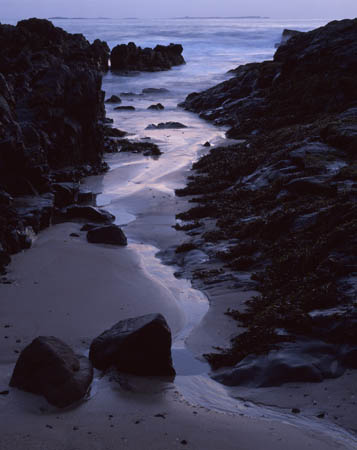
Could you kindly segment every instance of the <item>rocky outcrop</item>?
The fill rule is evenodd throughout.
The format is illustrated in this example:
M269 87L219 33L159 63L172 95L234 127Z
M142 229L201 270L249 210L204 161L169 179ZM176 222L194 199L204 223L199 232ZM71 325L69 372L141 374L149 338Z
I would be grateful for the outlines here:
M93 378L93 371L92 366L89 360L83 356L77 356L68 345L57 338L50 336L41 336L36 339L22 351L17 362L9 385L36 394L42 395L47 399L49 403L61 408L69 406L82 399L86 394L89 388Z
M201 117L222 124L231 126L228 136L239 137L253 133L257 134L267 130L299 123L306 123L327 114L340 113L356 104L357 82L354 75L357 62L356 42L357 30L357 19L331 22L324 27L305 33L298 33L278 48L273 61L243 65L234 70L235 77L201 93L190 94L182 105L187 109L200 113Z
M184 64L186 64L182 55L183 47L179 44L171 44L167 46L157 45L154 49L148 48L143 49L130 42L131 43L119 45L113 48L110 57L112 70L123 71L147 71L151 72L164 70L168 70L173 66Z
M81 35L71 35L46 20L31 19L19 22L16 26L0 25L0 45L2 50L0 56L0 188L3 198L0 202L0 245L5 253L10 254L22 248L23 237L30 226L36 232L50 223L55 204L62 207L66 188L53 183L76 182L83 176L105 170L101 159L104 149L104 134L101 122L104 118L104 94L101 89L101 71L107 69L109 50L106 44L98 40L91 44ZM22 205L33 195L46 197L52 212L44 218L28 209L25 213L18 211L16 199L20 196ZM73 194L68 191L68 198Z
M245 138L243 142L212 150L193 165L195 171L185 189L177 191L177 195L195 195L195 206L177 217L190 223L176 227L187 231L192 239L185 245L203 250L211 262L193 271L192 276L212 285L229 280L235 286L258 290L260 294L250 299L244 307L234 307L226 313L237 321L243 332L232 338L230 349L205 355L212 367L232 366L236 367L218 378L226 383L251 383L255 386L301 380L305 377L316 380L339 375L348 367L355 367L354 358L357 350L355 301L357 297L355 274L357 267L356 247L357 215L356 195L357 191L357 82L354 75L357 64L357 20L343 20L307 33L296 34L277 50L273 61L242 66L236 70L234 78L200 94L191 94L184 105L213 121L230 125L229 136ZM321 340L323 346L335 349L327 355L303 343Z
M143 376L175 376L175 371L172 365L171 350L171 332L164 317L160 314L150 314L144 316L123 320L119 322L110 329L106 331L96 338L91 344L89 357L95 367L101 370L105 370L114 365L120 371Z

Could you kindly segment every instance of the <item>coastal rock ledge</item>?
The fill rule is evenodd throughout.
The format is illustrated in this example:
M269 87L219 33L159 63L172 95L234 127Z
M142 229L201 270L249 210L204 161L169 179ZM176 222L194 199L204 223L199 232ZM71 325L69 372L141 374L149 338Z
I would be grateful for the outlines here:
M231 72L232 78L203 92L190 94L182 106L215 123L230 126L226 136L240 140L225 147L214 147L193 165L194 172L185 188L177 190L175 194L194 196L195 206L177 215L177 219L190 222L175 228L187 231L191 238L180 251L195 248L209 256L210 261L192 269L190 275L212 289L215 284L230 281L235 293L245 289L260 292L243 304L231 304L226 314L238 323L239 331L231 340L229 347L205 355L212 368L226 370L215 378L228 385L268 386L300 381L318 381L339 376L349 369L356 368L357 338L357 252L357 19L335 21L313 31L296 33L277 49L274 60L240 66Z
M101 161L104 150L104 94L101 89L102 71L106 70L108 65L109 49L106 43L98 40L91 44L80 34L72 35L57 27L47 20L31 19L18 22L16 26L0 25L0 244L0 274L10 255L30 245L28 234L36 233L50 224L56 207L65 205L56 205L56 200L59 196L59 183L68 182L73 184L84 176L105 171L106 165Z

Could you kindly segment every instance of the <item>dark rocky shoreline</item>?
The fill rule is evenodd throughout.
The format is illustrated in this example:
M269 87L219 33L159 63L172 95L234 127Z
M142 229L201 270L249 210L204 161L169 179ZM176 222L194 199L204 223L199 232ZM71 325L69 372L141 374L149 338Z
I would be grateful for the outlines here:
M76 201L79 190L79 180L85 176L102 172L108 169L102 159L105 148L104 133L105 112L104 105L104 93L101 89L102 72L108 68L109 49L105 43L98 40L91 44L81 35L71 35L46 20L32 19L19 22L16 26L0 25L0 42L2 50L0 57L0 265L1 272L10 259L9 255L31 246L31 235L50 225L60 208Z
M307 33L297 33L279 47L272 61L241 66L234 70L235 77L204 92L191 94L181 106L217 124L230 125L226 136L243 140L227 147L213 149L193 166L194 172L185 188L176 192L178 196L191 195L195 206L177 217L189 223L176 227L187 231L190 239L179 251L202 250L210 256L211 266L206 264L204 271L197 269L191 275L210 285L229 279L236 280L251 274L250 282L261 294L248 302L245 309L226 311L246 331L232 339L231 347L205 356L214 368L236 366L218 377L219 381L228 384L273 385L291 381L316 381L341 375L347 367L356 368L357 344L356 323L357 219L356 184L357 113L356 50L357 20L343 20Z
M107 44L97 39L91 45L81 34L72 35L55 26L50 21L35 18L18 22L16 26L0 25L0 42L2 50L0 57L0 273L6 273L5 267L10 261L10 255L30 247L33 235L53 223L65 219L65 214L61 209L73 203L92 203L94 197L80 191L80 179L86 176L100 173L108 169L103 159L104 152L130 151L143 153L148 156L157 157L162 153L155 144L143 142L137 143L119 139L128 133L110 127L110 120L105 118L104 93L102 89L102 74L109 70L109 60L118 65L118 54L122 61L120 68L124 70L166 70L176 64L184 64L181 45L157 46L154 50L146 49L142 50L134 44L117 46L111 53ZM136 66L131 63L134 57Z

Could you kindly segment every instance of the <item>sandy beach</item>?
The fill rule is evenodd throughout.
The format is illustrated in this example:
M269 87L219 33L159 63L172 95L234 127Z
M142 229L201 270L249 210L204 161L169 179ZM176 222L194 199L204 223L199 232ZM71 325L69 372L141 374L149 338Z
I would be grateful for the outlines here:
M12 388L9 395L1 395L1 448L5 450L24 449L112 449L116 448L141 449L172 449L177 448L238 449L304 449L310 448L321 449L352 448L352 441L331 431L327 433L274 420L220 412L187 402L175 385L163 381L121 376L118 381L111 381L109 376L102 377L98 371L89 399L80 405L64 411L54 409L42 398ZM30 251L18 255L14 258L9 271L10 285L1 285L1 390L6 390L19 351L36 336L50 334L60 337L80 353L85 353L92 338L118 319L152 312L161 312L166 316L174 334L180 330L184 322L180 308L168 289L148 274L142 266L135 248L120 249L88 244L83 239L70 238L69 234L78 230L80 225L68 223L52 227L41 234Z
M38 335L55 335L71 345L78 353L87 354L91 340L119 320L152 312L161 312L166 318L180 349L182 345L181 331L191 351L198 356L215 345L225 345L236 326L222 313L236 298L228 290L207 292L211 306L203 321L191 332L187 313L195 309L191 306L186 310L179 293L184 290L193 304L202 302L202 295L191 289L188 281L174 278L174 267L163 266L154 256L155 248L139 242L146 240L162 249L184 240L184 234L173 231L174 213L180 206L173 201L173 192L151 192L151 202L137 194L123 202L126 208L138 203L136 195L147 208L143 214L125 228L129 236L136 236L126 248L88 244L79 223L67 223L56 225L40 233L31 249L14 256L7 275L12 284L0 284L0 328L1 368L0 391L8 390L8 383L19 352ZM256 391L250 393L251 402L247 391L240 395L241 401L232 398L227 389L213 381L202 371L207 371L207 365L195 367L189 362L187 367L177 369L178 375L174 383L159 380L112 374L103 375L97 370L89 399L67 410L57 410L40 397L13 389L6 395L0 395L0 448L6 450L45 449L50 450L115 449L119 448L167 450L176 448L209 449L317 449L352 449L356 444L355 438L341 429L323 425L317 420L298 420L289 412L295 400L280 388L265 391L265 402ZM286 402L279 414L263 406L277 403ZM96 181L104 186L113 174L109 173ZM186 173L183 168L172 177L177 181ZM341 406L348 415L353 411L345 401ZM139 235L144 223L147 237ZM346 385L342 383L338 395L346 391ZM252 293L242 293L242 302ZM70 233L78 233L80 237L71 237Z

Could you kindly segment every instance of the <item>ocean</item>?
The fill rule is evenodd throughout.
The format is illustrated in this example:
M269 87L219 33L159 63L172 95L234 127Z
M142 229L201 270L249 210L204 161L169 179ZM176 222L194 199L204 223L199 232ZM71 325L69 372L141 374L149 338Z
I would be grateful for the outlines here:
M160 75L160 84L164 87L175 88L178 101L182 100L188 93L207 88L225 79L227 71L241 64L252 62L258 62L272 58L275 50L274 46L279 41L284 28L306 31L325 25L327 21L315 20L287 20L220 18L134 19L75 19L53 20L54 24L72 33L83 33L90 42L97 38L106 41L111 48L120 43L127 43L131 41L143 47L153 47L158 44L181 43L184 48L183 54L187 64ZM143 74L129 83L133 86L155 82L158 78L158 74Z

